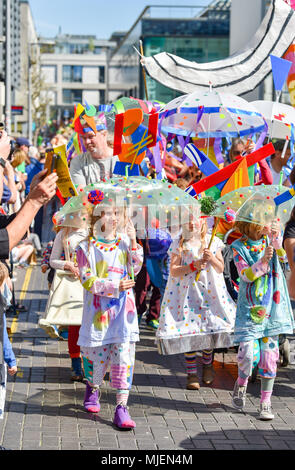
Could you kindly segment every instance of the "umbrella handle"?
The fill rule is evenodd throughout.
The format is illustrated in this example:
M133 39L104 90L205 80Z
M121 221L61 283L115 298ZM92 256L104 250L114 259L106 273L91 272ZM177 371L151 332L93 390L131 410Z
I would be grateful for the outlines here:
M211 237L209 243L208 248L209 250L211 246L215 235L216 235L218 223L219 223L219 222L218 218L215 223L214 227L212 231ZM196 276L195 280L198 281L200 277L201 271L199 271Z

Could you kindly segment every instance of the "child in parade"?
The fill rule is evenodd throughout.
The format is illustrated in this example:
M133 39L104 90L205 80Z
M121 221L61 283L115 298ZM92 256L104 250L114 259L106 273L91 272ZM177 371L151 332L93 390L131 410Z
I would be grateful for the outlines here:
M232 346L232 334L235 318L236 306L228 294L223 277L223 260L221 252L223 244L218 238L214 237L211 249L207 248L210 238L207 234L207 223L205 218L198 219L192 217L189 223L183 225L182 233L179 240L173 241L170 248L171 256L170 273L161 308L160 323L157 333L158 344L163 354L185 353L185 357L187 373L187 389L196 390L200 388L197 372L197 352L202 350L203 382L209 384L214 380L213 358L213 349ZM196 273L200 271L200 276L197 282Z
M293 334L294 322L285 278L282 271L279 260L284 258L285 253L282 247L282 239L278 224L274 222L270 227L263 227L254 223L242 222L236 222L235 226L243 237L232 243L234 259L240 278L236 319L234 333L234 342L239 345L237 360L238 364L238 378L233 389L232 404L237 409L242 410L245 406L247 384L253 368L258 363L258 374L261 378L260 420L270 420L274 418L271 407L271 398L279 356L278 334Z
M84 308L78 343L81 349L85 374L87 381L84 403L85 409L90 412L100 412L99 395L99 390L108 367L110 364L110 385L117 390L116 395L116 406L113 423L120 428L130 429L136 426L135 422L130 418L127 407L129 392L132 385L135 351L135 344L139 339L138 321L133 290L135 283L132 277L140 271L143 260L143 252L142 247L136 243L136 233L132 223L129 219L124 229L126 233L118 233L118 219L120 211L111 206L104 206L100 205L94 207L91 217L89 236L88 240L81 242L76 252L76 256L80 274L80 280L84 288Z
M11 293L7 287L6 282L9 277L8 268L0 261L0 419L3 419L6 391L6 375L8 370L9 375L13 376L17 373L16 359L12 349L12 346L7 333L6 324L5 309L9 304L11 296Z
M82 305L83 293L81 289L81 285L78 281L79 274L79 270L75 262L75 251L78 245L87 235L87 231L82 228L79 229L74 227L64 226L57 234L54 241L49 260L51 268L55 270L62 270L67 272L77 279L77 283L73 286L71 295L75 297L77 300L81 300L81 307ZM79 334L80 324L70 324L67 326L68 332L68 349L71 360L71 381L83 381L83 375L81 359L80 348L77 343ZM69 224L74 222L69 218ZM76 308L76 315L78 318L78 313ZM81 317L77 321L81 322Z

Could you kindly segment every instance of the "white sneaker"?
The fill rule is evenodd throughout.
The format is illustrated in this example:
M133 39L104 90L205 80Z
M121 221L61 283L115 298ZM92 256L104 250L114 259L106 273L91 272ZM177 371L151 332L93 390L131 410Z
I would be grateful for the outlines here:
M274 415L273 412L272 414L271 403L266 402L262 402L260 405L260 410L259 419L262 420L270 420L274 419Z
M242 411L245 406L246 400L246 386L239 386L238 381L236 381L234 387L232 398L232 403L233 407Z

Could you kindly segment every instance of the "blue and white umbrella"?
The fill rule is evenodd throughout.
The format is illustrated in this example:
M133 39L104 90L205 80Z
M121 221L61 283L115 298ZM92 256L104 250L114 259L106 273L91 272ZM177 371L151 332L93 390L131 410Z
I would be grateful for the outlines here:
M230 138L248 136L262 132L265 128L265 123L262 115L256 110L254 106L241 97L228 93L224 93L209 89L206 91L199 90L189 94L178 97L173 100L160 110L160 114L161 130L165 132L180 135L186 135L197 136L200 138L217 137L228 137Z

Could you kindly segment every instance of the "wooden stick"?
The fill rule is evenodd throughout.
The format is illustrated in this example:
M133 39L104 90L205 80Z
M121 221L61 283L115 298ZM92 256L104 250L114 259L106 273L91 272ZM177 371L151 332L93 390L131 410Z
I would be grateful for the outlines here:
M143 77L144 81L145 91L146 100L148 100L148 93L147 88L146 75L145 70L142 64L142 69ZM144 54L142 40L139 41L140 49L140 51L143 58L144 56Z
M213 229L212 232L210 241L208 247L209 250L211 246L215 235L216 235L218 223L219 223L219 219L217 218ZM198 281L200 277L201 271L199 271L196 276L196 279L194 280Z

